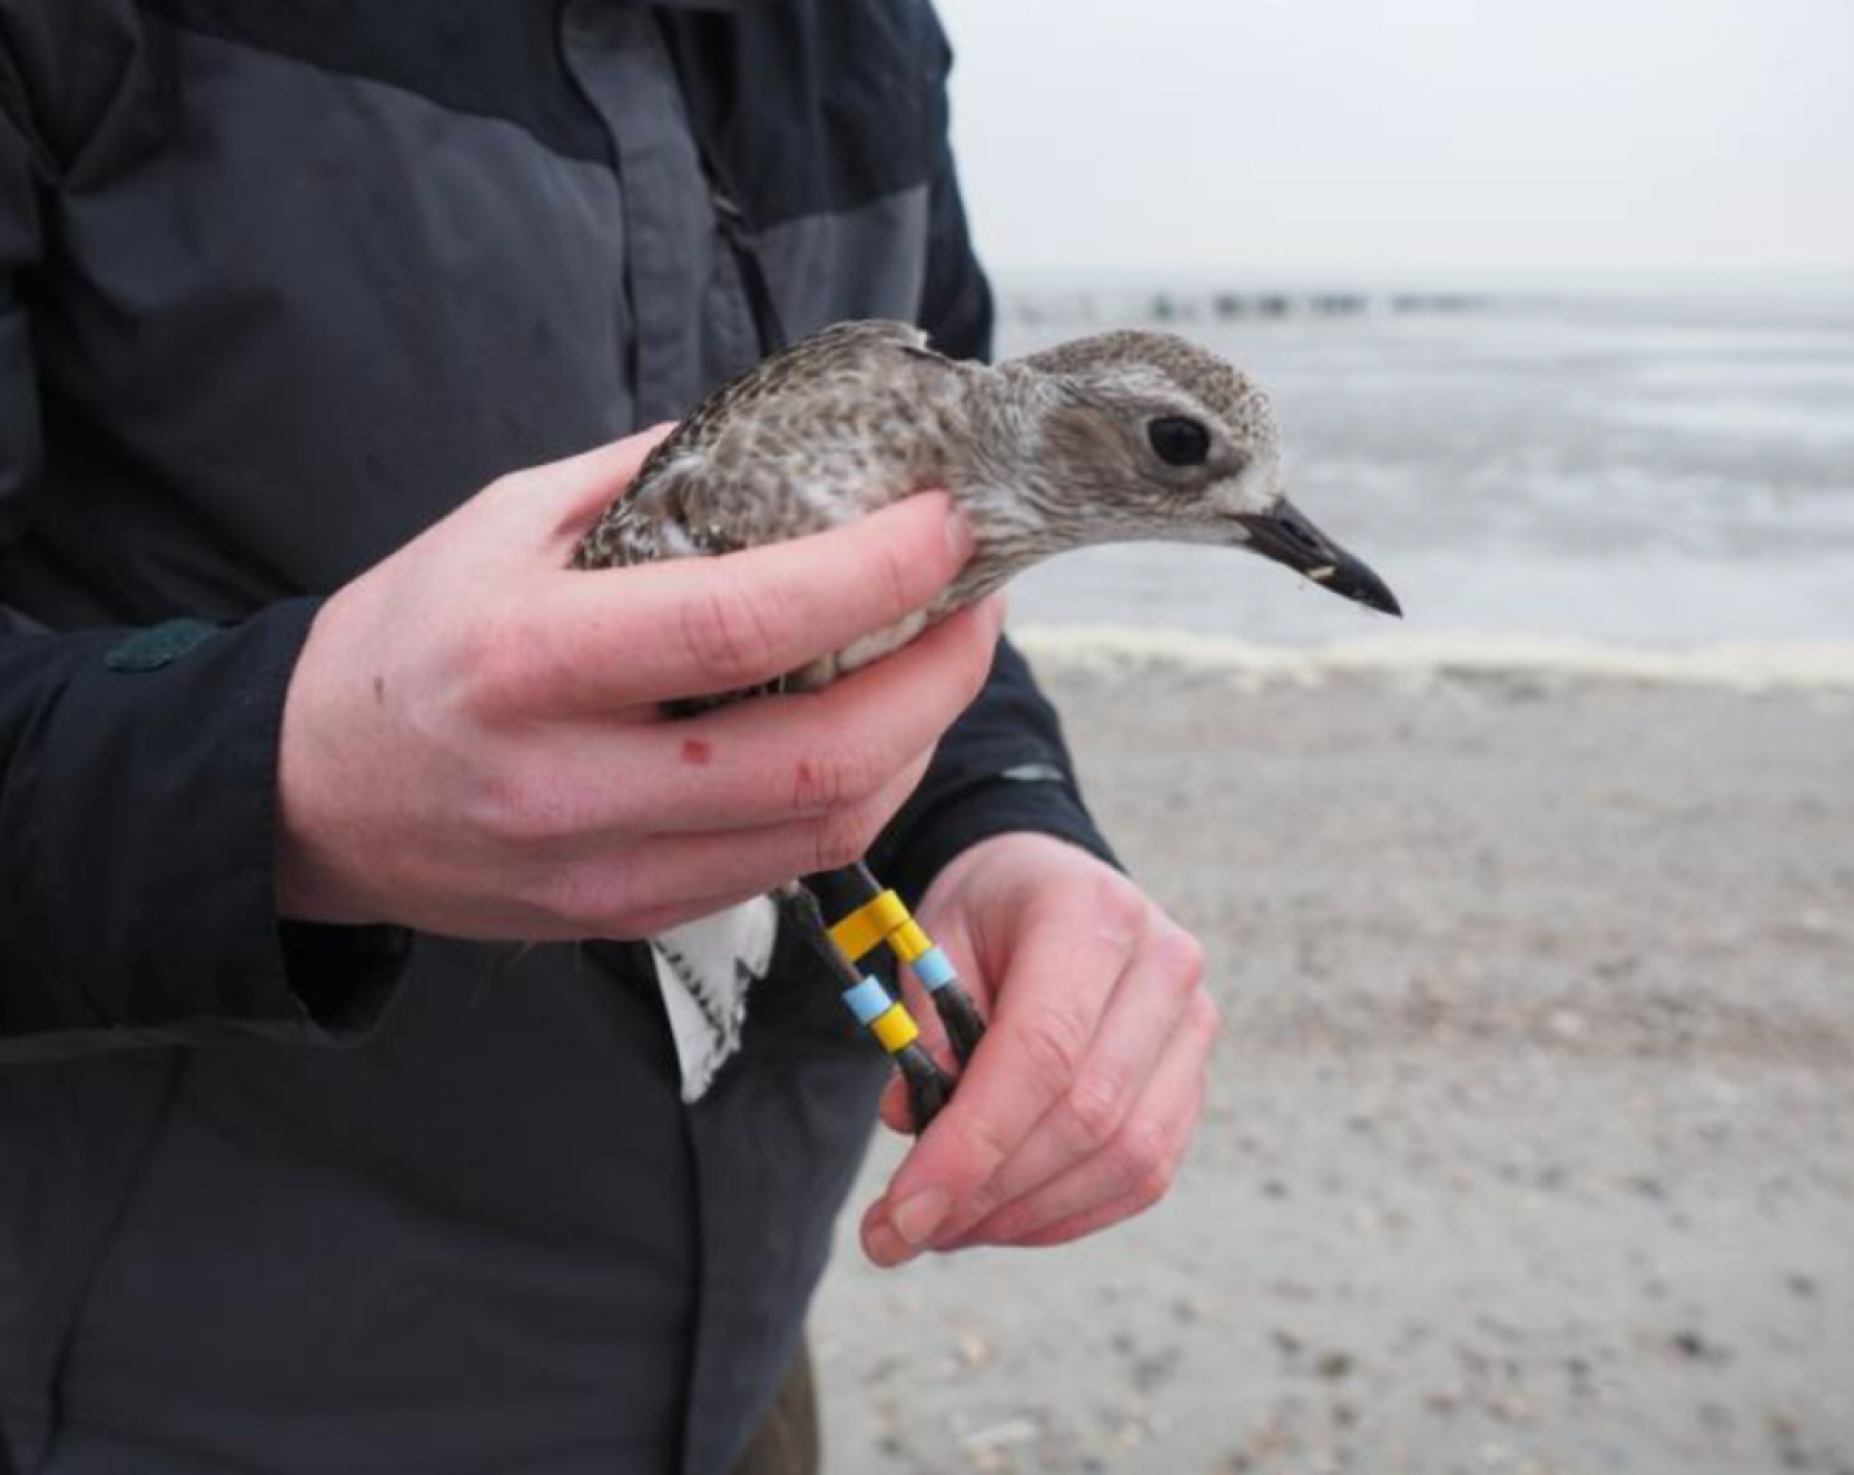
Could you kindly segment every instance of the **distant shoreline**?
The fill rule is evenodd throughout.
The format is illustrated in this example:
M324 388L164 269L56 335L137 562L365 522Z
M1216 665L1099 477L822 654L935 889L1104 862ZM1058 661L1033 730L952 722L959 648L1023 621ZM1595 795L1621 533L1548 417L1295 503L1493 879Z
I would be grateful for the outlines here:
M1336 678L1367 676L1420 680L1512 676L1579 679L1748 690L1854 691L1854 641L1728 642L1678 649L1619 646L1584 640L1468 634L1433 636L1395 634L1303 646L1257 643L1184 630L1104 624L1033 624L1012 628L1012 638L1038 662L1078 669L1167 666L1229 678L1245 686L1273 683L1309 685Z
M1091 288L1000 291L997 309L1002 320L1011 324L1143 322L1155 324L1378 316L1431 315L1485 310L1494 300L1483 295L1453 292L1339 290L1262 290L1225 288L1157 287L1148 289Z
M994 285L998 316L1005 328L1069 325L1257 324L1286 321L1427 318L1494 312L1569 309L1603 313L1670 312L1680 320L1841 327L1854 326L1854 279L1840 282L1697 283L1677 279L1604 282L1478 281L1471 277L1452 283L1328 281L1234 282L1187 278L1146 280L1112 277L1093 281L1005 277Z

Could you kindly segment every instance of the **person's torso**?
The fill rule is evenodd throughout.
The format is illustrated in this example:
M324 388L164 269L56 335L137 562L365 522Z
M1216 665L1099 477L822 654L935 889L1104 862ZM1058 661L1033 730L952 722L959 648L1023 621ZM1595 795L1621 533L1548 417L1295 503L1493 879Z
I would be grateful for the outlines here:
M925 271L931 16L911 2L746 4L738 15L577 0L500 5L343 0L97 2L86 65L109 70L109 106L84 119L44 206L45 259L28 284L43 417L25 499L0 508L0 603L53 630L194 615L231 621L276 599L333 589L499 475L679 414L762 349L741 263L720 232L696 134L707 137L748 207L777 314L794 335L843 316L915 316ZM68 1424L49 1440L51 1471L370 1468L722 1470L785 1369L884 1075L822 982L795 963L757 999L743 1054L698 1108L681 1107L660 1006L635 953L544 949L515 963L496 950L422 942L403 992L370 1042L338 1053L259 1045L173 1055L168 1071L106 1057L0 1079L0 1134L33 1134L65 1112L18 1160L41 1196L12 1246L94 1244L18 1315L75 1319L29 1330ZM14 1441L44 1448L42 1389L0 1388ZM145 1152L86 1155L102 1138L150 1143ZM160 1464L164 1437L195 1453Z

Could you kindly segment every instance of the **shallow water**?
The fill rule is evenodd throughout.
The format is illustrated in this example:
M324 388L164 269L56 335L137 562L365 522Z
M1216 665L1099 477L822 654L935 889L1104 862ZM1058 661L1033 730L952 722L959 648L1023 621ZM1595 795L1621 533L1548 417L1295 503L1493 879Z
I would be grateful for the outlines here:
M1014 587L1013 612L1019 623L1137 625L1291 644L1357 638L1544 636L1653 647L1854 638L1854 321L1843 303L1635 301L1490 301L1463 310L1218 321L1206 313L1170 325L1243 364L1269 389L1282 420L1291 496L1332 535L1376 567L1403 600L1407 631L1247 556L1154 546L1089 551L1032 573ZM999 349L1005 357L1128 319L1097 304L1094 323L1066 314L1005 323Z

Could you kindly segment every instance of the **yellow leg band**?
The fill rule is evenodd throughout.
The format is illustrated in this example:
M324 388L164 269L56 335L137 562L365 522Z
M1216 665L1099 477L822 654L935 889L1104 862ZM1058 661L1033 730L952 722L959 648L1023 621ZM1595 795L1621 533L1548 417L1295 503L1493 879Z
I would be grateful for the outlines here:
M889 934L910 921L910 916L904 904L893 890L887 890L841 920L829 929L833 944L852 962L858 961L882 942Z
M906 921L887 938L887 943L903 963L912 963L934 947L932 941L912 918Z
M869 1027L886 1050L891 1054L898 1053L916 1040L919 1034L918 1027L903 1005L896 1004L872 1021Z

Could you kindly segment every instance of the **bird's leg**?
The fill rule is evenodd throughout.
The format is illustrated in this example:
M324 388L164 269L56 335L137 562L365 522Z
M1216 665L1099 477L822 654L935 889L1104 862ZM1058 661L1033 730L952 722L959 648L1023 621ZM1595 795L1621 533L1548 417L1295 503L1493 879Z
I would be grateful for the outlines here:
M884 943L902 963L910 966L932 1000L961 1068L968 1065L986 1029L974 1002L961 985L949 959L918 924L895 892L883 887L862 861L851 866L809 878L807 883L842 915L829 931L839 950L854 963Z
M919 1042L919 1029L903 1004L891 996L876 977L859 975L852 959L841 949L812 889L802 880L773 893L783 913L813 945L842 985L845 1004L890 1054L905 1080L915 1132L923 1132L951 1097L954 1084Z

